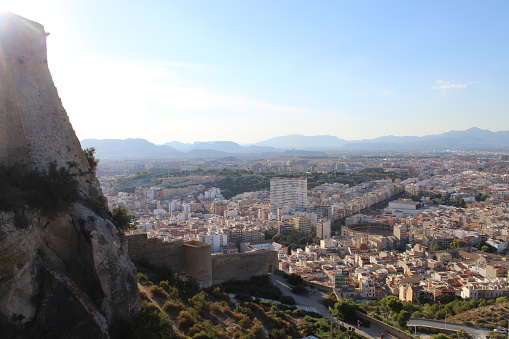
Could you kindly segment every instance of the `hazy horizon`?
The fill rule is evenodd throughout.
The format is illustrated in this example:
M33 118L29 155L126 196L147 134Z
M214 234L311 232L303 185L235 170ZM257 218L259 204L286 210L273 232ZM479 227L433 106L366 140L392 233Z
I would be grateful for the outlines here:
M258 140L254 142L246 143L238 142L234 140L229 140L225 139L219 140L196 140L185 142L178 140L170 140L159 143L153 141L148 139L135 137L119 138L88 138L80 139L80 141L87 140L121 140L138 139L142 139L150 142L157 145L163 145L168 143L175 142L186 144L200 143L223 142L232 142L236 143L240 145L254 145L260 142L275 138L284 137L294 136L313 137L336 137L340 139L344 140L348 142L355 142L365 140L371 140L375 139L379 137L372 138L356 139L345 139L337 136L325 135L312 135L292 134L287 135L281 135L262 140ZM431 134L429 135L384 135L380 137L420 137L434 135L439 135L437 134ZM458 131L464 131L479 128L474 126L464 130L453 130L444 132L444 133ZM509 131L497 131L485 130L492 132L509 132Z
M475 127L496 131L509 130L507 111L509 104L509 70L507 66L509 22L504 18L509 9L509 2L496 0L480 3L455 0L422 2L394 1L339 2L269 1L244 2L232 1L169 1L155 0L148 3L122 1L4 0L2 8L41 23L50 34L47 39L49 68L79 140L142 138L158 144L172 141L225 140L246 144L286 135L329 135L348 140L372 139L383 136L422 136Z

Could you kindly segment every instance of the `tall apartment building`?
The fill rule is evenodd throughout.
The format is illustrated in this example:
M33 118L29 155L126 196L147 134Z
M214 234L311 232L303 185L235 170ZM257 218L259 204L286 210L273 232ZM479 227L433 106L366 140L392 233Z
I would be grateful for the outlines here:
M274 178L270 180L270 204L271 212L276 212L278 208L286 206L291 210L305 208L307 204L307 178Z
M317 223L317 237L320 239L326 238L330 238L331 236L331 221L326 219L319 219Z

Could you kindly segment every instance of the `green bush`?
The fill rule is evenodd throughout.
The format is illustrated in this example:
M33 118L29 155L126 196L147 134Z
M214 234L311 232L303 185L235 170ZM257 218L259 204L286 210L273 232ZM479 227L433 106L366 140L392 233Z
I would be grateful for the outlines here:
M210 305L206 299L206 294L202 291L194 296L188 300L197 313L204 315L210 313Z
M42 171L30 169L26 166L21 164L17 164L10 166L0 166L0 210L7 211L13 211L17 214L22 214L22 210L27 206L40 209L43 214L49 217L54 217L59 213L66 211L70 204L78 200L78 183L72 173L64 167L58 168L54 161L46 171Z
M288 282L289 283L293 285L297 285L302 284L303 280L303 279L299 274L293 273L289 275L286 275L285 277Z
M152 297L156 297L160 298L169 299L170 296L168 294L162 287L154 285L153 285L149 287L149 292Z
M291 291L296 294L307 294L308 292L305 286L301 283L299 283L291 288Z
M244 317L240 319L238 323L243 329L247 329L251 327L251 321L249 317L248 316L244 316Z
M139 272L137 274L138 281L142 283L145 283L149 281L147 280L149 280L147 275L143 273Z
M197 320L189 311L183 310L184 311L180 311L176 321L176 324L180 330L188 330L196 324Z
M167 315L161 312L155 304L143 301L140 308L140 312L131 320L130 325L131 330L127 338L139 339L152 338L170 339L176 337L171 325L170 320Z
M163 311L168 314L176 317L179 313L180 311L184 310L185 306L184 305L181 301L177 300L168 300L170 301L166 301L162 308Z
M281 298L280 296L280 301L284 304L291 305L295 305L296 303L295 299L293 297L289 296L282 296Z
M92 171L93 171L96 169L99 162L99 160L95 158L95 155L96 149L92 147L91 148L87 148L83 150L87 159L89 165Z

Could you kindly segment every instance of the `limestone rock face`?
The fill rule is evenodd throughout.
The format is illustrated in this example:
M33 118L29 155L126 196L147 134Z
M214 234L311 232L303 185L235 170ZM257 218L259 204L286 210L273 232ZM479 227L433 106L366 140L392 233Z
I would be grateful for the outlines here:
M0 211L0 338L108 338L112 328L136 313L139 307L135 268L128 256L126 238L100 209L104 204L99 184L74 132L51 78L46 58L46 34L42 25L12 14L0 12L0 165L23 163L33 169L46 170L52 162L75 173L78 182L79 198L67 210L49 218L33 207L26 206L22 212ZM24 223L22 228L16 220L21 212Z

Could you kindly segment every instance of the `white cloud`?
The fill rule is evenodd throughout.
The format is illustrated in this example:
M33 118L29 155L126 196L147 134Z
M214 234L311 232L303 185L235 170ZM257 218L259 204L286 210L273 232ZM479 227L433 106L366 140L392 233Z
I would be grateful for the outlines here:
M469 87L469 86L477 83L479 82L459 83L453 83L448 81L438 80L436 82L436 86L432 87L432 88L440 91L440 95L446 95L450 89L461 89Z
M391 95L393 94L392 91L388 90L382 90L380 93L380 94L385 96L387 95Z

